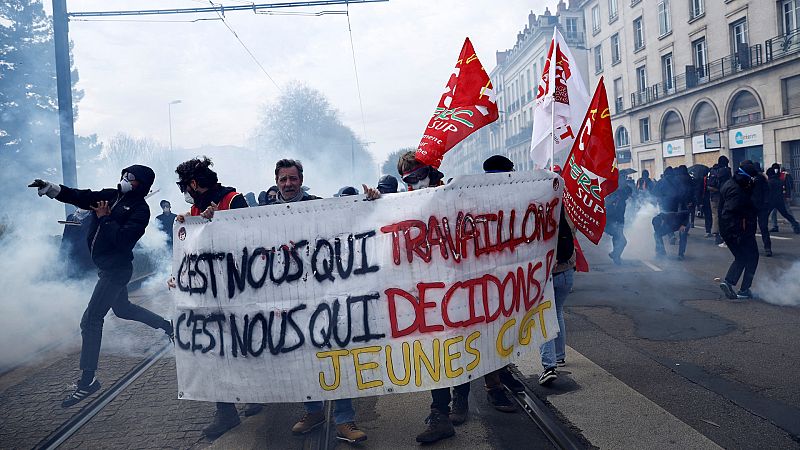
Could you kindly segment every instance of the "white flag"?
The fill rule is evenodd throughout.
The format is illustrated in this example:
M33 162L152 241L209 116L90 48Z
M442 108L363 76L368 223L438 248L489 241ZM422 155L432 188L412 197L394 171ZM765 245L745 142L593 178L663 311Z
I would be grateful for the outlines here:
M535 168L547 168L556 164L563 167L586 112L590 98L585 86L576 61L558 29L556 28L553 36L537 93L533 114L533 125L530 154Z

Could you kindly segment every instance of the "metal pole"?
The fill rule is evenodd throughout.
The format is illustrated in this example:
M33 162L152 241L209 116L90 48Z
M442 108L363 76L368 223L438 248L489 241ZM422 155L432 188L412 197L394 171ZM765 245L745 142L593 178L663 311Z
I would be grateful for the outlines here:
M62 165L62 181L65 186L77 187L77 177L74 132L74 119L72 101L68 25L66 0L53 0L53 25L58 106L59 112L59 128ZM75 208L71 205L65 203L65 212L68 216Z
M172 154L173 150L172 126L171 117L171 107L173 103L172 102L168 104L168 114L169 132L170 154Z

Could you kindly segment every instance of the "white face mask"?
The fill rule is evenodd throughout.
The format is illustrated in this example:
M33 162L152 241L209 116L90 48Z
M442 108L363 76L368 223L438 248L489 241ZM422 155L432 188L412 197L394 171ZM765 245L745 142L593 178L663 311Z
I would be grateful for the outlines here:
M416 190L429 187L430 185L430 177L425 177L425 178L421 180L416 183L410 185L413 190Z
M119 182L118 186L120 191L120 192L124 194L132 191L133 189L131 182L124 178Z
M194 200L187 190L185 193L184 191L184 198L187 204L194 204Z

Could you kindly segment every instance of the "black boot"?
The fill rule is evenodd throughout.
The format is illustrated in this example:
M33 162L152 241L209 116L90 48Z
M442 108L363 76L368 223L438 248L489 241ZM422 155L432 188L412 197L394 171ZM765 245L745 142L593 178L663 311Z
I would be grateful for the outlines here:
M514 377L512 373L508 367L504 367L504 368L500 370L499 375L500 381L512 392L517 393L521 393L525 391L525 386L519 381Z
M416 437L416 441L420 443L433 443L443 439L451 437L455 435L455 430L447 415L436 410L431 410L430 414L425 421L428 425L428 428Z
M89 383L83 385L79 382L75 387L75 391L63 400L61 406L66 408L74 405L78 403L99 390L101 386L98 380L95 378Z
M468 413L468 398L461 395L456 392L453 394L452 405L451 411L449 416L450 422L454 425L460 425L464 423L467 419Z
M253 416L259 413L263 410L264 405L260 403L246 403L244 411L244 415L247 417Z
M206 427L202 431L204 436L210 439L215 439L234 427L240 424L240 419L235 406L229 403L218 403L217 406L213 421Z

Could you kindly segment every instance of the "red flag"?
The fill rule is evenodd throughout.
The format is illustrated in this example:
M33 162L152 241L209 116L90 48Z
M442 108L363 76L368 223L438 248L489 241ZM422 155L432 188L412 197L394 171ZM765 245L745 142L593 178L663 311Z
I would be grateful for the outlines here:
M615 147L604 81L601 77L567 161L564 174L565 183L564 206L577 229L581 231L588 239L597 244L602 236L606 222L604 198L616 189L618 184L618 172L615 161Z
M429 122L416 152L416 159L425 164L438 168L445 153L469 135L484 126L496 120L499 116L492 85L488 75L476 55L468 37L462 48L458 61L435 111Z
M575 268L576 272L589 272L590 268L587 260L586 259L578 240L576 235L574 238L574 244L576 259L576 266Z

